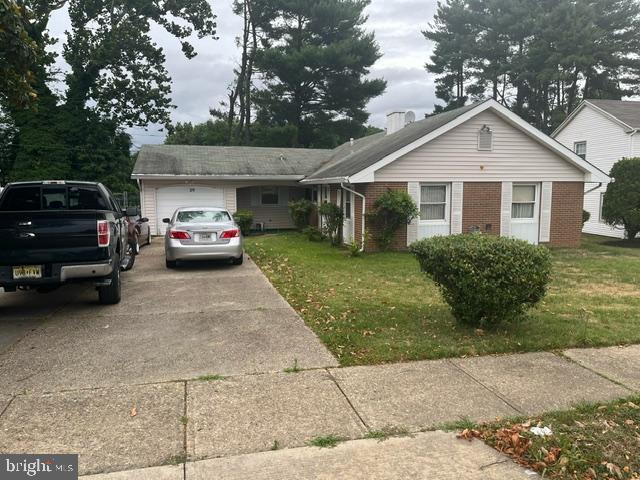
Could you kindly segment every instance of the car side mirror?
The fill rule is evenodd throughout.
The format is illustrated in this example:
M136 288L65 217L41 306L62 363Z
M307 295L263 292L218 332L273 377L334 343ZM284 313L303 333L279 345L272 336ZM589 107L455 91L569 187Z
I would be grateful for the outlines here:
M170 218L163 218L162 221L164 223L168 223L166 224L170 223Z
M138 216L139 214L139 208L137 207L130 207L125 210L125 214L130 217Z
M139 220L142 224L143 223L149 222L149 219L145 217L144 217Z

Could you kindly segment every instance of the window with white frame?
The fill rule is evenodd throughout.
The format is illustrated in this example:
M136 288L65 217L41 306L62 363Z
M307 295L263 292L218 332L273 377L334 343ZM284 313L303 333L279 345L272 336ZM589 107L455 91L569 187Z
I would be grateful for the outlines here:
M446 221L448 217L448 184L431 184L429 185L421 185L420 202L420 220L425 221Z
M575 142L574 145L574 152L579 156L584 159L586 159L587 147L587 142L585 141L581 141L579 142Z
M279 193L277 187L261 187L261 205L279 205Z
M605 193L600 193L599 212L598 217L598 221L601 223L605 223L603 219L603 206Z
M535 217L536 193L536 185L513 185L512 208L512 219L532 219Z

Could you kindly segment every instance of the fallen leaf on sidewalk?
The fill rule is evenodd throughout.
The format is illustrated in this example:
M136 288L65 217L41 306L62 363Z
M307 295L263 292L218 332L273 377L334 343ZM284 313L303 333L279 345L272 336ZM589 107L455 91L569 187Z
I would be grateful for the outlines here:
M131 409L130 416L133 417L137 416L137 408L134 404Z

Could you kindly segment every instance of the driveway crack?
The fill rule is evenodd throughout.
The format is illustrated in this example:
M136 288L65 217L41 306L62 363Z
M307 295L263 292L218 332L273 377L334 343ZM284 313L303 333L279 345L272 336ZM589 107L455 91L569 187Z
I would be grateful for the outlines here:
M10 398L9 402L7 404L2 410L0 413L0 419L8 409L15 399L16 397L12 395Z
M522 415L526 415L527 414L518 407L510 402L507 398L497 391L486 385L478 379L469 373L463 368L459 365L454 362L450 359L446 359L447 362L455 368L471 379L476 383L485 389L493 394L501 400L506 404L517 412Z
M329 376L332 380L338 389L342 394L349 405L361 423L368 432L370 429L349 398L329 369L325 369Z

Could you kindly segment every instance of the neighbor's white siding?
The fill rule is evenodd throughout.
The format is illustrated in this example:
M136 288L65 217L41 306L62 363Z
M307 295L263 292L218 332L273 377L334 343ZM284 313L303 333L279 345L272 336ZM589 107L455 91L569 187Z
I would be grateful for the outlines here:
M393 162L375 173L375 181L465 181L469 182L504 181L584 181L584 173L518 129L510 125L493 112L485 111L436 139ZM478 132L484 125L489 125L493 131L493 151L478 151Z
M620 124L586 104L586 106L556 135L555 139L573 151L575 142L586 141L586 160L608 174L615 163L622 158L636 155L640 155L640 138L632 138ZM584 196L584 209L590 212L591 218L585 225L583 231L587 233L622 238L624 234L623 230L613 228L602 222L600 216L601 193L606 192L606 185ZM597 184L585 184L585 191L593 189Z

